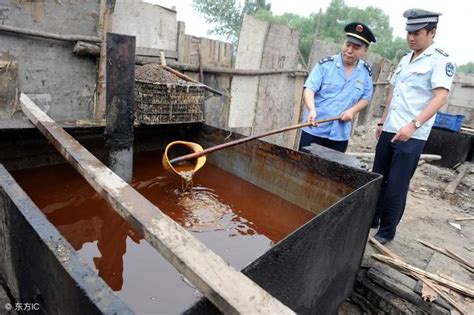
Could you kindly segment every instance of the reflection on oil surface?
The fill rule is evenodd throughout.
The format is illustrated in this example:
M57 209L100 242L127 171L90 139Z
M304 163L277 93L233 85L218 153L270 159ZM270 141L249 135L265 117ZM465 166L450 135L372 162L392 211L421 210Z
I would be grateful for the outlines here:
M183 311L200 298L200 294L153 248L94 191L81 176L68 165L59 165L15 172L14 177L62 234L78 252L82 259L97 271L99 275L138 314L178 313ZM312 218L313 214L208 163L193 177L194 185L192 190L183 193L179 187L179 177L163 171L160 159L163 152L149 152L135 155L133 186L169 216L188 230L238 270L257 258L273 245Z

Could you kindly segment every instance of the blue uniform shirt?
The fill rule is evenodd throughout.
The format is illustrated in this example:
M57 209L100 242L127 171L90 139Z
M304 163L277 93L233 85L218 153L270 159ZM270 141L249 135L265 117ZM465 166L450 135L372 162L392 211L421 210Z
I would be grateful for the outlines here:
M383 130L387 132L395 133L401 128L409 123L419 115L426 107L433 96L432 90L436 88L444 88L450 91L455 72L455 66L448 54L438 48L433 44L414 60L410 62L413 52L403 57L397 67L391 80L391 83L394 88L392 98L384 125ZM436 114L413 133L412 138L423 140L427 140L434 122Z
M349 79L346 79L345 68L340 54L334 56L323 59L313 68L304 86L309 89L315 92L316 120L339 116L344 111L352 107L359 101L363 99L370 100L373 90L370 66L365 61L359 60L357 65L353 70ZM317 127L307 127L303 128L304 131L313 135L337 141L344 141L349 139L351 128L351 122L335 121L321 124ZM305 109L304 121L307 122L308 111Z

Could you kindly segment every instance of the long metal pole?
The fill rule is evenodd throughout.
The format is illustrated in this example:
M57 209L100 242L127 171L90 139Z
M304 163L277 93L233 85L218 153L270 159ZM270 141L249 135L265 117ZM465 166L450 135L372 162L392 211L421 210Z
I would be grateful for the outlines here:
M226 143L221 144L205 149L202 151L196 152L175 158L170 160L170 164L195 159L208 154L222 149L241 144L245 143L249 141L279 133L291 130L319 124L339 120L339 117L334 117L316 121L313 123L304 123L287 127L282 128L270 131L261 134L243 138L239 139Z

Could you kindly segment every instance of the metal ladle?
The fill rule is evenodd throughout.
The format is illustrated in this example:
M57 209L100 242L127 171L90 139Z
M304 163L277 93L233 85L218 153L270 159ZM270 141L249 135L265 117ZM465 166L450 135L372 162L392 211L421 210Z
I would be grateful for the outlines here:
M163 167L167 170L169 170L182 177L187 181L188 175L192 179L192 175L204 165L206 161L206 155L219 150L240 144L263 137L291 130L309 126L317 127L319 124L339 120L341 117L334 117L316 121L312 123L311 122L295 125L274 130L261 134L243 138L204 149L197 143L181 141L175 141L168 144L165 150L162 160ZM171 159L171 161L168 157L169 148L176 145L183 145L194 151L192 153ZM176 170L173 164L191 160L196 160L196 162L191 170L181 171Z

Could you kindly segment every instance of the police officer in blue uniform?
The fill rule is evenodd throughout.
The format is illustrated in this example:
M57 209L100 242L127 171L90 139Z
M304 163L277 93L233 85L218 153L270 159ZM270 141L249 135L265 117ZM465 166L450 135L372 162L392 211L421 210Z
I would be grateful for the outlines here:
M405 12L407 39L411 52L402 58L398 65L390 82L391 86L386 101L386 107L376 131L377 142L373 171L384 175L383 182L376 209L376 213L372 225L373 229L379 227L375 237L380 243L387 243L395 237L396 228L403 215L410 181L415 171L425 143L428 137L435 119L436 112L445 104L455 73L455 66L449 55L439 48L434 42L438 20L441 14L419 9L410 9Z
M299 145L299 149L314 143L321 145L343 152L347 149L351 128L351 122L355 115L369 103L373 90L370 66L362 58L367 52L371 42L376 42L376 38L368 26L358 21L345 26L346 39L339 54L320 60L312 70L305 84L305 88L303 97L306 109L304 118L307 122L339 116L341 120L303 128Z

